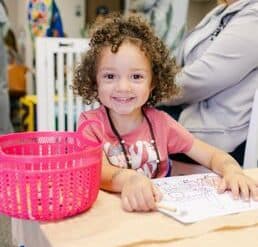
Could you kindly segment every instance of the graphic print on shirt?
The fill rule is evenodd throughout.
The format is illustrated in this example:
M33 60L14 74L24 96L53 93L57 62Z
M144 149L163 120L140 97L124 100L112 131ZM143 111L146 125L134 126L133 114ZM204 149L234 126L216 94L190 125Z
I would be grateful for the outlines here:
M128 149L127 148L127 152L132 163L132 169L134 169L141 173L146 175L148 177L152 177L152 176L157 168L157 156L154 148L152 144L146 141L138 141L134 144L130 145ZM114 145L108 142L104 144L104 150L110 162L115 166L123 168L127 168L127 165L121 145L117 144Z

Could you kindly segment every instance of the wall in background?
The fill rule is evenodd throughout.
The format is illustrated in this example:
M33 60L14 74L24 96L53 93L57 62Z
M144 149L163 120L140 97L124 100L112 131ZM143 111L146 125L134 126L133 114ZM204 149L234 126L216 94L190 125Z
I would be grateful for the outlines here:
M88 0L85 0L85 2L86 24L91 23L95 20L97 13L98 10L99 14L104 12L107 11L112 12L110 11L121 12L124 6L123 1L119 0L108 0L110 1L102 0L96 0L92 1Z
M67 35L69 37L81 37L81 31L84 26L85 16L85 1L83 0L74 0L70 1L66 0L56 0L57 5L60 11L63 23L64 31Z
M8 16L10 21L11 19L11 26L12 28L15 32L16 34L17 30L17 25L16 25L18 22L18 17L19 13L17 13L17 5L19 1L17 0L5 0L5 3L8 9ZM13 11L14 10L16 11Z

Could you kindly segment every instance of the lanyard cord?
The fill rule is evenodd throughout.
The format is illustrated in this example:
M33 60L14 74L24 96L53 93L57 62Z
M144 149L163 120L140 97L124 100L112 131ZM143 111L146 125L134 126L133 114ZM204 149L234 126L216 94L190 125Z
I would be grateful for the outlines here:
M105 107L109 121L110 124L113 132L116 136L119 141L120 145L121 145L124 156L126 160L127 166L130 170L132 168L131 161L130 161L125 148L124 143L126 143L122 139L120 135L114 125L109 113L109 109L106 107Z
M157 168L155 174L155 178L159 172L159 169L160 157L156 143L156 141L152 125L148 117L142 107L142 113L145 118L147 121L149 129L151 134L151 139L152 137L151 143L153 146L156 154L157 160L156 159Z
M105 107L110 125L113 132L119 141L120 144L122 148L122 151L124 155L127 165L127 166L130 170L132 167L132 163L128 154L127 153L125 146L125 141L123 140L115 127L113 122L110 116L109 109L106 107ZM146 120L148 125L152 140L151 139L151 143L153 146L156 154L157 160L156 159L157 167L155 174L155 178L156 177L159 171L159 167L158 165L160 162L160 158L158 150L156 144L156 142L152 125L149 119L143 109L142 108L142 113Z

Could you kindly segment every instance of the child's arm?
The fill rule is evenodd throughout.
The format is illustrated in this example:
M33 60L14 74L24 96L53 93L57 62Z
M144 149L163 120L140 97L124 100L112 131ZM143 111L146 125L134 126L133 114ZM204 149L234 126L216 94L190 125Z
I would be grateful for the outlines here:
M102 189L114 192L121 192L122 207L128 211L148 211L157 208L155 203L161 199L161 194L157 188L153 184L150 179L134 170L131 169L119 168L111 165L107 159L105 154L103 152L103 158L101 180L101 187Z
M258 183L249 177L244 174L241 168L237 162L230 155L223 151L199 140L195 138L192 148L185 154L187 155L201 164L205 166L222 176L221 184L219 184L218 191L223 192L227 189L231 189L233 194L234 198L238 198L240 194L247 201L251 195L255 200L258 200L258 191L257 187Z

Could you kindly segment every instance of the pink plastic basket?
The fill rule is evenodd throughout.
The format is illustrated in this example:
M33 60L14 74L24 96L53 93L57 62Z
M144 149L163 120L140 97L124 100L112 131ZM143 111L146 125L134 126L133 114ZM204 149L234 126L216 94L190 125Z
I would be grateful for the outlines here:
M83 130L95 124L101 124L95 121L87 121L82 124L77 132L60 132L56 131L46 132L29 132L8 134L0 136L0 212L7 215L18 218L45 221L55 220L60 219L80 213L90 208L96 199L99 190L102 154L102 141L97 142L87 139L83 136Z

